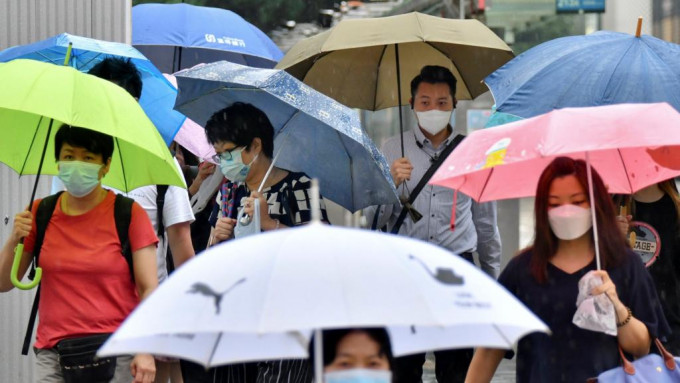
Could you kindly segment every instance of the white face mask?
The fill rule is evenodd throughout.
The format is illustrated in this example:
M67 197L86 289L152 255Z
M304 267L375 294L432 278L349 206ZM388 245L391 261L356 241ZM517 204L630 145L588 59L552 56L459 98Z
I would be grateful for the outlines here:
M445 129L449 123L454 110L447 111L443 111L435 109L427 111L415 111L419 126L431 135L435 135Z
M390 383L392 378L391 371L387 370L363 369L348 369L346 370L341 370L324 373L324 383Z
M590 209L581 207L571 204L566 204L555 208L548 210L548 217L550 226L553 232L559 239L566 240L572 240L580 237L586 233L592 226L592 217Z

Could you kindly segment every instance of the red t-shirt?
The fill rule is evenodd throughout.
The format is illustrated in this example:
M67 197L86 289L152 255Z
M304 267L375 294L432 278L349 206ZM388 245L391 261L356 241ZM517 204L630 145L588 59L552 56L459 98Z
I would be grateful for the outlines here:
M132 282L127 262L121 252L121 246L115 226L114 213L115 194L110 190L104 200L87 213L75 216L66 215L61 209L60 197L45 234L38 264L43 270L39 308L39 319L35 348L53 348L59 340L66 338L115 331L139 302L136 286ZM147 215L140 205L134 203L132 209L129 237L132 252L158 242L157 238ZM25 240L25 251L31 253L35 243L36 228L35 223L29 235ZM32 209L34 217L40 200L36 200Z

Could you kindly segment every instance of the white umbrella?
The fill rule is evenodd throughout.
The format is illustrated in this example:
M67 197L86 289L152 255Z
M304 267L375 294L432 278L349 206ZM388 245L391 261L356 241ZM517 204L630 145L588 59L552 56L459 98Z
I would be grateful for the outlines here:
M428 243L404 237L313 223L303 227L276 231L227 242L206 251L180 268L135 310L99 352L100 356L145 352L188 358L208 366L240 361L303 357L311 330L352 327L388 326L396 356L430 349L478 346L509 348L524 335L536 331L549 332L547 326L495 281L463 259Z

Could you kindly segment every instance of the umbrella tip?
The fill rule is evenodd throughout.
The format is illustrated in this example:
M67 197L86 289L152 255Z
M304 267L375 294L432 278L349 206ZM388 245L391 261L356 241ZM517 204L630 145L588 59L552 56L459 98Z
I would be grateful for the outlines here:
M311 223L320 223L321 221L320 198L319 183L317 178L313 178L311 181L310 195L311 201Z
M636 32L635 36L638 37L642 36L641 35L642 22L643 18L644 17L640 16L638 18Z

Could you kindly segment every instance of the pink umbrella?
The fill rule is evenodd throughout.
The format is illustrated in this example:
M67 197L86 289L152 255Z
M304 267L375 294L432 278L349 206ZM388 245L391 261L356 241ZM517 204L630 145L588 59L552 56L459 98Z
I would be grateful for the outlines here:
M674 153L674 158L680 157L680 113L666 103L650 104L623 104L593 107L560 109L532 118L473 132L453 151L430 180L431 184L447 187L460 191L480 202L494 200L534 196L539 176L546 166L558 155L587 160L589 173L591 164L597 169L611 193L630 194L647 186L680 175L680 169L670 169L655 161L651 154L656 153L661 148L666 153ZM592 208L595 249L599 252L596 221ZM597 254L597 265L599 270L599 254Z
M215 162L211 158L216 154L213 147L207 141L205 133L205 129L193 121L187 118L184 123L180 128L174 140L190 152L198 157L211 162ZM177 87L177 83L175 77L169 74L163 74L172 84L173 86Z

